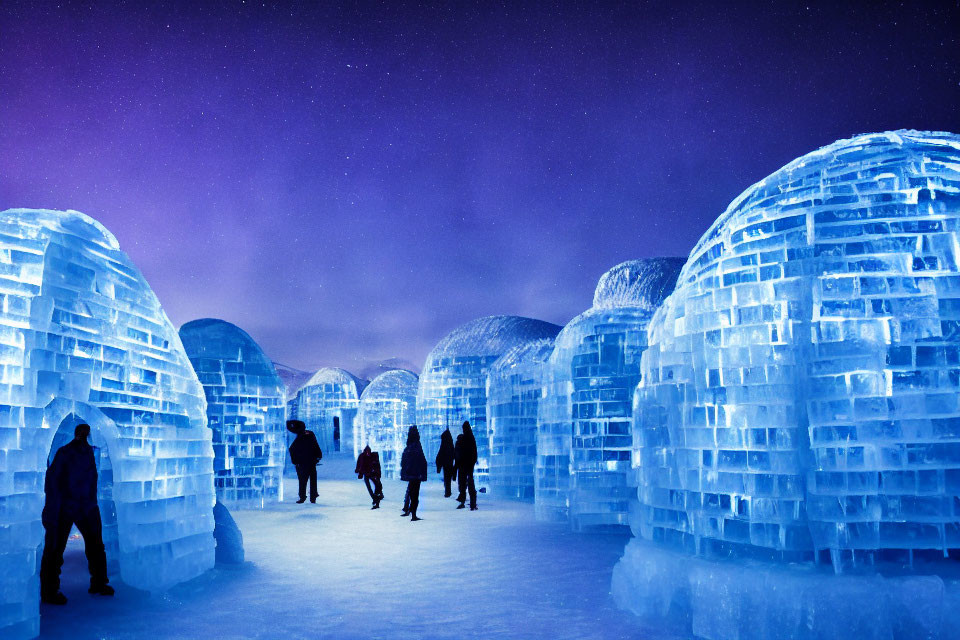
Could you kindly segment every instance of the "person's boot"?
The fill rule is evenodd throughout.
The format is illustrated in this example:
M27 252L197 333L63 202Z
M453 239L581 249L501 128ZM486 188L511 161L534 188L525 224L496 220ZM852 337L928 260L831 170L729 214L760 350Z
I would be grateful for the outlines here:
M65 595L58 590L58 591L50 593L41 593L41 602L54 605L63 605L67 604L67 599Z
M465 503L461 502L460 502L456 508L459 509L464 509L465 507Z
M90 588L88 589L88 593L93 594L105 596L112 596L115 594L115 590L108 584L96 585L91 584Z
M470 508L471 511L475 511L479 509L478 508L476 505L471 505Z
M301 504L305 502L306 501L306 497L300 497L296 502L297 504Z
M410 512L407 510L403 510L401 514L402 517L405 517L410 515Z
M416 515L416 512L412 512L411 522L412 521L416 521L423 520Z

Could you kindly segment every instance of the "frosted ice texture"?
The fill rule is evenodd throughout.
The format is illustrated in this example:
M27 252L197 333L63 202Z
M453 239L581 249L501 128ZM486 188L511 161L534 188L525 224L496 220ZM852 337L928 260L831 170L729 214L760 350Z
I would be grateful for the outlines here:
M136 588L156 590L197 576L214 565L214 503L212 434L206 427L204 394L176 333L142 274L119 248L116 239L96 221L78 212L16 209L0 212L0 637L15 638L36 636L39 622L37 559L43 533L40 520L46 466L54 436L63 421L72 415L92 425L94 444L101 443L101 467L111 470L112 487L102 487L101 496L112 494L112 501L102 503L108 548L118 545L110 537L115 517L122 580Z
M282 500L282 471L286 454L285 439L286 390L272 363L253 339L239 327L220 319L199 319L187 323L180 328L180 338L206 394L208 426L213 432L215 483L218 500L228 506L259 507Z
M355 445L356 437L356 419L359 403L359 396L367 383L348 372L338 368L320 368L304 385L297 394L297 418L305 423L307 428L315 433L324 455L343 453L358 455Z
M490 484L493 494L532 501L534 497L534 474L536 457L538 406L543 393L544 372L546 361L553 349L554 339L541 339L515 346L498 359L490 368L487 380L487 413L489 424L490 454Z
M399 465L409 426L416 424L416 398L418 382L418 376L410 371L402 370L390 370L379 375L364 389L359 402L358 422L360 435L357 448L361 450L365 446L369 445L373 451L378 451L384 478L399 479Z
M918 551L945 552L960 546L960 282L957 235L960 215L960 137L953 134L899 131L844 139L794 161L741 194L699 242L683 269L677 289L657 312L648 329L650 345L642 360L643 379L635 394L635 463L640 481L634 531L648 539L673 541L693 549L740 550L783 557L809 558L828 549L835 569L862 558L908 560Z
M556 337L560 327L543 321L514 316L491 316L471 321L454 330L439 342L427 357L419 382L417 400L417 413L423 447L428 460L433 460L439 447L440 435L448 426L456 438L463 421L470 420L478 449L478 461L474 471L477 489L489 487L489 439L486 416L486 377L490 366L502 355L513 347L534 340Z
M625 262L608 271L599 281L592 308L571 321L558 336L547 366L537 435L536 512L541 519L569 518L574 528L627 525L629 506L635 493L631 479L631 437L632 392L640 378L639 359L646 346L646 326L657 306L672 289L683 260L676 258L651 258Z

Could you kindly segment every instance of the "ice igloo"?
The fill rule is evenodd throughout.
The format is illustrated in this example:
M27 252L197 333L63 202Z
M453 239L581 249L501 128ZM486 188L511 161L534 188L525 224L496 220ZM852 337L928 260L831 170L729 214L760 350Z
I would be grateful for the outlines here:
M308 429L314 431L324 455L343 453L351 453L355 456L359 454L355 449L355 440L356 418L359 405L359 397L367 383L341 368L320 368L297 393L297 418L305 423ZM288 436L288 440L292 441L292 436Z
M416 400L418 376L412 372L400 369L387 371L377 376L362 392L359 403L358 421L360 437L357 448L361 449L368 445L379 454L383 476L392 479L399 479L399 465L409 426L416 424Z
M596 289L592 308L572 320L560 333L547 364L538 428L536 511L541 519L569 518L574 529L581 530L586 527L623 526L628 524L629 505L636 495L631 476L631 424L633 391L640 378L640 358L647 345L646 327L656 308L672 290L683 261L679 258L650 258L623 262L602 276Z
M423 447L428 460L432 462L438 449L441 433L449 427L455 439L463 422L470 421L477 442L478 460L475 470L475 482L478 489L489 487L489 437L486 418L486 377L490 366L501 356L512 347L534 340L554 338L560 329L557 325L528 318L513 316L492 316L474 320L459 327L442 339L427 357L419 382L417 400L417 413Z
M206 394L208 426L213 432L215 486L218 499L226 505L246 507L261 507L265 504L282 500L282 472L286 453L285 440L286 390L272 363L257 344L245 331L226 321L208 318L191 321L181 327L179 333L182 343Z
M211 434L206 425L204 394L175 330L143 276L105 228L80 212L16 209L0 212L0 515L0 637L29 639L39 633L38 555L44 534L40 518L44 499L44 478L52 447L68 442L78 421L90 423L100 471L99 494L108 559L118 564L123 582L142 589L159 590L197 576L214 566L214 494Z
M642 360L643 379L635 393L634 460L640 482L634 531L644 538L675 543L692 551L734 551L801 559L829 557L835 570L862 560L911 562L916 554L941 556L960 546L960 255L960 138L954 134L898 131L844 139L797 159L745 191L724 212L693 249L676 288L649 325L650 346Z
M490 436L490 485L493 493L507 497L528 500L534 500L534 473L536 457L538 407L543 391L543 373L546 361L553 349L554 339L541 339L514 346L490 366L487 381L487 412Z

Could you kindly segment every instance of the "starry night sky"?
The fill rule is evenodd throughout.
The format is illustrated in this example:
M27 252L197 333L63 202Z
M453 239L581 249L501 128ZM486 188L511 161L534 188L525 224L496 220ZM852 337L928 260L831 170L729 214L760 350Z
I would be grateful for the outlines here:
M615 7L450 3L432 5L217 2L44 3L0 0L0 206L81 210L106 224L144 273L176 326L198 317L221 317L246 329L275 361L303 369L334 364L358 371L371 362L395 356L419 368L430 348L453 327L481 315L522 314L562 324L589 306L598 277L619 261L646 256L685 255L726 205L745 188L799 155L851 134L904 127L960 131L960 10L957 3L854 4L801 2L729 3L637 2Z

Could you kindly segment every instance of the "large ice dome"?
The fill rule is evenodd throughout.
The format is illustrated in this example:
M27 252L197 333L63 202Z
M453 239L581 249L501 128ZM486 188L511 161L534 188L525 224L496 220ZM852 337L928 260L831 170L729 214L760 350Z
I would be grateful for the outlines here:
M635 533L654 540L672 541L691 549L758 550L785 557L829 557L837 569L854 562L890 559L912 561L918 553L944 554L960 545L960 408L956 370L960 348L960 137L947 133L896 131L844 139L793 161L738 196L693 249L676 289L651 320L634 410L635 465L640 483Z
M400 369L386 371L375 377L363 391L359 401L358 422L359 441L357 449L369 445L373 451L379 451L382 471L386 478L399 479L399 464L409 426L416 424L416 397L418 382L418 376L412 372Z
M368 383L343 369L334 367L324 367L315 372L298 392L296 406L297 418L302 421L314 432L325 455L340 453L358 454L357 448L359 441L358 425L356 421L360 395Z
M73 428L81 421L91 425L91 443L96 446L104 540L109 560L117 563L124 582L145 590L158 590L197 576L214 565L214 517L213 452L206 422L204 393L175 329L141 273L102 224L76 211L13 209L0 213L0 347L2 362L0 381L0 543L0 634L4 637L34 637L38 630L37 552L43 537L40 517L44 501L44 480L49 456L73 437Z

